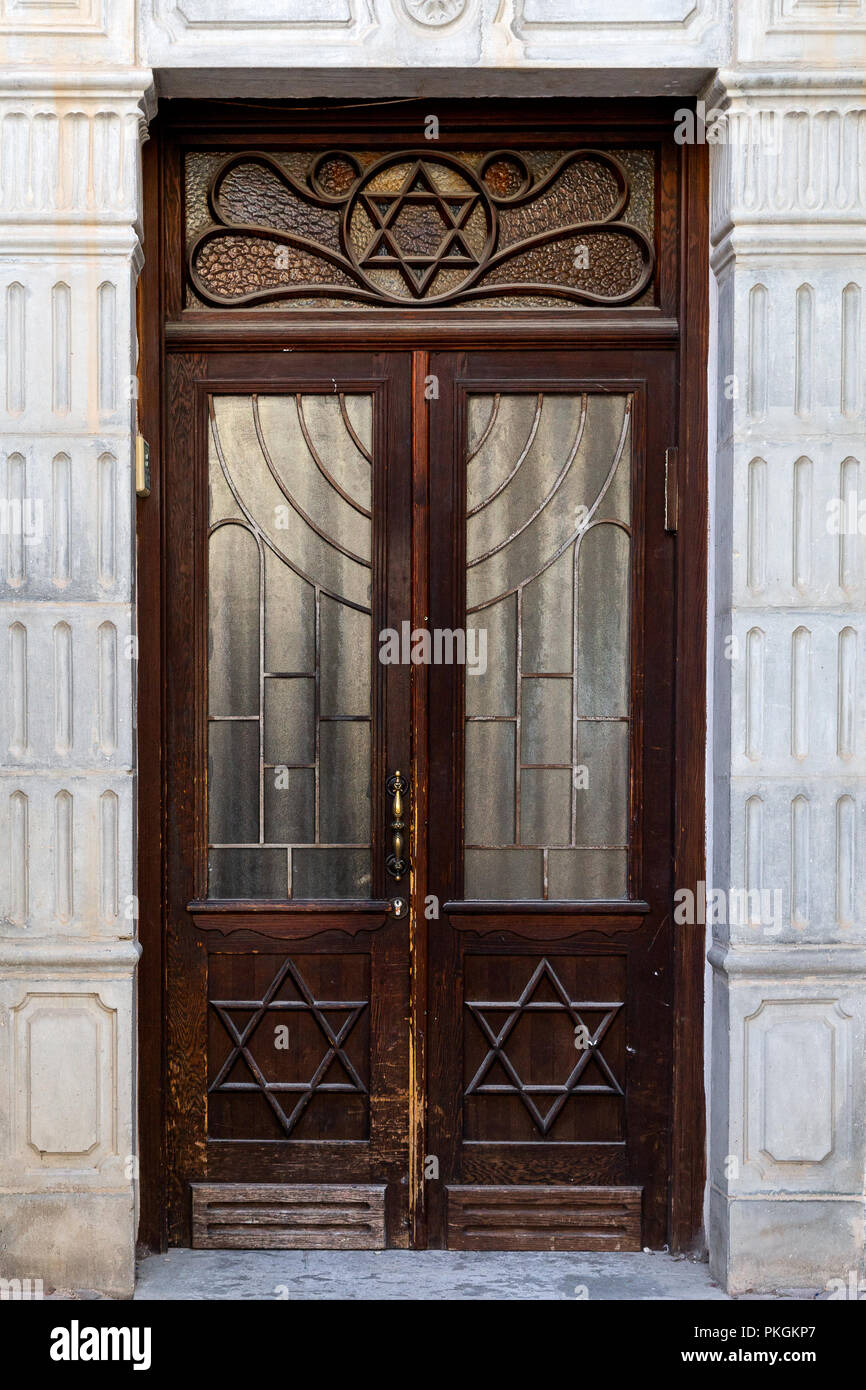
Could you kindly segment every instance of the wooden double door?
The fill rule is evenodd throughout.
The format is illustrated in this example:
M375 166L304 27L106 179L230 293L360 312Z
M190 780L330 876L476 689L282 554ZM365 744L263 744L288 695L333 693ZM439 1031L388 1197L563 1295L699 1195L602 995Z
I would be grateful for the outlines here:
M671 1131L675 543L665 526L665 450L676 440L677 382L674 351L598 349L452 352L339 350L176 351L168 358L165 518L167 1147L170 1241L208 1246L631 1250L667 1240Z

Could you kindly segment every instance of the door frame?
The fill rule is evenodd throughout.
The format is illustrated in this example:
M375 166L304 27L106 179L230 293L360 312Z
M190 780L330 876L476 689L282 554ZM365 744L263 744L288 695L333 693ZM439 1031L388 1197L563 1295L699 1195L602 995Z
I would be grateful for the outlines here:
M694 887L706 879L705 804L707 567L708 560L707 361L709 318L709 199L707 146L673 143L674 113L684 101L593 102L515 99L509 102L438 102L452 123L492 147L512 142L521 128L581 144L639 137L660 146L660 184L666 192L658 220L659 304L638 308L470 311L201 311L184 314L180 302L182 228L176 145L184 140L238 149L273 140L275 130L296 140L313 132L342 131L340 107L324 104L317 110L281 102L265 117L261 104L177 101L158 116L143 154L144 264L138 287L138 428L150 445L150 496L137 504L138 684L138 889L141 962L138 968L140 1243L151 1251L166 1249L165 1023L163 757L166 592L163 561L166 529L161 482L165 430L164 356L173 350L332 347L338 334L341 347L413 350L413 396L422 404L429 351L585 345L628 348L679 347L678 449L672 480L677 492L675 704L674 884ZM672 1250L692 1251L702 1244L705 1176L704 1002L705 942L701 929L672 932L674 1020L668 1241ZM415 143L425 107L409 98L405 103L368 104L363 139ZM423 1046L410 1051L411 1195L419 1192L423 1169L426 1083ZM420 752L412 773L415 787L426 784L423 681L413 685ZM412 982L413 1037L420 1037L426 1001L426 965L422 952ZM416 867L416 893L424 887L424 838L413 818L409 837ZM420 487L413 498L413 518L423 543L428 498ZM413 574L413 616L425 613L426 575ZM416 1202L415 1244L424 1244L423 1205Z

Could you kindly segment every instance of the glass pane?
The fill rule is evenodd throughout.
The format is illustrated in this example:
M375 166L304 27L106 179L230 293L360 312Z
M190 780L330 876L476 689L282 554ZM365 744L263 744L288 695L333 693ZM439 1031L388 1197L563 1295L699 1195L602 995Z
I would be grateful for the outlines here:
M516 712L516 602L513 595L484 610L483 626L487 634L487 650L498 654L492 663L488 660L483 671L467 667L466 696L466 712L472 716L513 716ZM481 650L476 640L476 651Z
M570 545L560 558L545 569L537 578L526 585L522 595L523 672L551 673L571 671L573 634L573 549Z
M527 769L521 773L521 792L520 815L521 841L525 844L546 847L553 845L566 845L570 842L572 773L570 768L566 770L549 770Z
M627 839L628 796L628 723L624 721L592 721L580 720L578 736L578 752L580 772L575 797L576 814L574 843L586 846L625 846Z
M283 767L266 768L264 790L265 841L286 845L315 842L315 770Z
M626 895L630 716L629 639L632 396L608 394L516 393L470 397L467 424L467 625L487 629L487 672L466 682L465 896L472 898L540 898L588 900Z
M269 549L265 548L265 610L270 619L265 626L265 670L272 673L313 673L315 668L315 586L294 573L285 563ZM292 614L292 622L280 621L274 615Z
M293 854L293 871L292 896L298 899L335 898L366 899L371 895L370 850L326 849L296 849Z
M372 457L372 397L331 395L218 396L211 399L209 602L209 710L208 775L209 896L316 898L370 896L370 854Z
M571 763L572 732L571 727L572 685L570 678L534 679L523 677L521 684L522 704L521 757L524 764L542 764Z
M310 678L295 678L279 679L271 677L264 681L264 751L266 763L299 764L313 763L315 759L315 680Z
M330 844L368 843L370 838L371 807L370 800L370 727L367 721L323 721L320 726L320 841Z
M321 645L320 680L320 713L324 716L338 715L369 716L371 692L370 669L370 633L368 616L323 596L320 611Z
M208 856L209 872L209 893L212 898L229 898L278 900L287 897L287 856L285 850L252 848L248 849L211 849Z
M467 787L465 825L466 843L482 845L506 845L514 842L515 820L515 723L510 721L468 721L466 728L466 781Z
M591 527L581 541L578 562L577 588L578 600L578 714L591 716L624 716L628 715L629 535L614 524L598 524Z
M260 558L256 538L244 526L228 524L214 531L209 541L209 614L208 637L209 669L209 714L214 715L257 715L259 699L259 656Z
M543 854L542 850L513 849L495 850L466 850L465 867L466 882L472 886L467 892L468 898L509 900L538 899L544 897Z
M208 795L210 837L215 844L258 842L259 838L259 721L226 720L209 721Z
M548 896L552 899L568 900L575 899L621 899L627 896L627 853L623 850L551 850L549 856Z

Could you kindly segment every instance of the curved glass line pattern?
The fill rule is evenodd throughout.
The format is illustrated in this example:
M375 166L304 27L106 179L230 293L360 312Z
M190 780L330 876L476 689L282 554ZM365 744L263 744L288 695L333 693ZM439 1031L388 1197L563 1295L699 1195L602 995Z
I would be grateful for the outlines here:
M368 462L372 464L372 455L363 443L358 434L351 420L345 395L341 391L339 395L340 409L344 424L349 435L358 450ZM358 398L350 398L350 403L356 403Z
M283 900L366 898L370 895L371 599L372 400L369 396L307 395L212 396L210 403L208 586L208 893L210 898Z
M491 546L489 550L480 555L471 557L467 562L470 567L480 564L506 547L522 535L547 506L558 491L570 468L581 442L585 423L586 401L583 397L580 417L573 446L549 490L527 519L518 526L517 530ZM502 492L514 476L525 459L535 438L540 420L542 401L540 397L529 439L517 462L505 481L489 499L486 505Z
M502 481L476 505L467 507L467 515L471 516L483 510L500 494L511 481L525 460L534 441L540 421L543 401L543 397L539 395L529 434L525 445L513 466ZM499 396L494 397L494 409L491 413L490 424L476 447L467 457L467 463L471 462L486 440L498 413Z
M326 534L304 510L293 496L275 468L262 432L257 397L252 396L253 414L257 437L269 471L286 499L297 515L324 540L349 558L368 567L370 562L363 557L349 550L333 537ZM332 481L323 468L319 469L330 483ZM335 492L340 490L335 487Z
M328 470L311 437L304 413L303 399L300 393L295 397L297 409L298 419L305 441L318 470L333 489L339 493L347 503L362 515L369 518L371 514L369 507L364 506L351 497L349 493L344 490Z
M501 397L497 392L493 397L490 413L487 422L474 443L470 447L467 454L467 463L471 461L483 446L497 420Z
M631 497L633 399L630 395L546 393L541 396L501 395L497 427L467 460L467 625L486 630L486 671L466 676L465 897L474 899L607 900L627 897L630 701ZM468 397L467 438L477 438L492 409L490 395ZM472 473L478 468L499 479L485 512L468 504L482 491ZM535 414L531 441L526 438L528 412Z

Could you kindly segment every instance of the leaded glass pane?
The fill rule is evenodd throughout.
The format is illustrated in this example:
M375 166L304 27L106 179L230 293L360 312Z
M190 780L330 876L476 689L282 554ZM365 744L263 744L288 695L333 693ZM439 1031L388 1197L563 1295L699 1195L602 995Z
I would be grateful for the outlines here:
M467 426L467 626L487 628L487 669L483 676L466 675L465 895L470 898L587 900L624 897L627 893L630 713L631 453L633 398L629 395L547 393L469 396Z
M370 896L371 592L372 409L370 396L297 394L214 396L211 401L209 466L208 699L208 796L209 896L225 898L326 898Z

